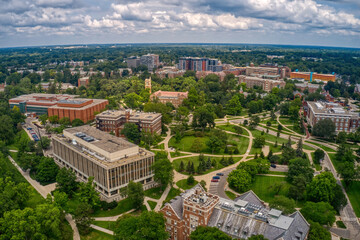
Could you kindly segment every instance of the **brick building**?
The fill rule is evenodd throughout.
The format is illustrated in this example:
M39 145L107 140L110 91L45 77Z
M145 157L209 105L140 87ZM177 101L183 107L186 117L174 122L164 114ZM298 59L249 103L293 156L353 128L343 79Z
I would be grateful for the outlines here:
M78 127L65 129L62 135L57 135L52 138L53 148L53 156L56 163L61 167L69 168L73 170L80 181L87 181L90 176L93 176L96 184L96 189L100 194L101 198L109 202L120 200L122 197L120 191L123 188L131 181L139 182L143 184L144 189L148 189L157 185L153 178L154 174L151 166L154 161L154 153L146 150L121 138L116 137L90 126L85 125Z
M360 120L359 112L356 112L343 107L340 104L331 102L315 102L307 101L304 106L304 110L307 121L309 125L313 127L318 121L325 119L331 119L334 123L336 127L336 132L344 131L347 132L355 132L358 127L359 127L360 123L359 118Z
M193 57L179 57L178 69L183 70L203 71L219 72L223 70L221 63L218 59L203 58Z
M116 136L120 136L121 132L124 127L125 123L133 123L137 125L140 131L152 133L161 134L161 119L162 117L160 113L156 113L138 112L130 110L108 110L101 113L96 116L96 128L103 131L108 132L114 132Z
M159 90L159 91L153 93L150 97L151 101L152 100L158 99L161 103L165 104L168 102L172 103L175 107L177 107L182 104L183 100L188 98L188 92L173 92L163 91Z
M282 80L279 80L263 79L264 78L245 76L242 75L237 77L239 77L239 84L244 83L245 83L248 88L252 88L255 86L263 87L262 88L263 90L269 92L273 89L271 88L284 88L286 84L286 82Z
M173 199L163 207L160 211L166 219L165 226L170 235L169 239L176 240L188 240L191 232L195 230L197 226L206 226L215 227L222 231L231 237L237 239L246 239L255 235L261 235L270 240L280 239L285 240L303 240L307 238L310 226L300 213L297 211L288 216L282 214L282 212L276 209L270 209L251 191L245 193L234 200L224 199L216 195L205 192L201 185L196 186Z
M303 79L310 82L316 80L326 81L325 82L331 81L335 82L336 78L336 74L321 74L310 72L291 72L290 77L292 79Z
M197 71L196 74L196 78L199 79L204 78L209 75L212 74L217 75L219 77L220 81L223 81L226 75L226 73L224 72L220 72L204 71Z
M82 77L78 79L78 87L82 87L81 86L87 87L89 84L89 77Z
M304 83L295 83L296 88L300 89L301 92L302 90L302 92L307 89L309 92L310 93L314 93L320 88L322 91L323 89L323 85L317 84L313 84L306 82Z
M9 102L11 108L15 106L19 107L21 113L34 113L37 115L41 115L46 114L50 117L51 116L57 115L60 119L64 117L68 117L71 121L75 119L79 119L86 123L87 122L93 120L96 112L98 113L105 109L108 104L108 100L98 99L91 99L75 98L75 95L59 94L46 94L32 93L34 94L23 95L10 99Z
M130 57L125 59L126 63L127 63L127 67L132 68L137 68L140 64L140 58L136 56L132 56Z

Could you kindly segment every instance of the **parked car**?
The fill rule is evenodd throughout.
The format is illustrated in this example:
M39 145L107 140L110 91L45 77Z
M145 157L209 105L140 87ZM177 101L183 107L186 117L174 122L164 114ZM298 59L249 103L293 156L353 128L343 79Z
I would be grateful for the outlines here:
M216 179L212 179L211 182L218 182L220 180Z
M27 130L32 130L32 128L30 127L28 127Z
M273 168L276 168L276 165L275 164L271 164L272 169Z
M213 179L220 179L220 176L213 176L212 180Z
M220 176L224 176L224 173L218 173L215 175Z

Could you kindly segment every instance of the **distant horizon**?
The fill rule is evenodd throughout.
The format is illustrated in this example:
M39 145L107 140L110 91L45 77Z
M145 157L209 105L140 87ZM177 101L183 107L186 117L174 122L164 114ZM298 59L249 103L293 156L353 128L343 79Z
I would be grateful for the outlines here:
M248 45L253 46L270 46L268 47L274 46L294 48L296 47L305 48L315 48L322 49L320 48L339 49L349 49L360 50L360 47L343 46L323 45L315 45L301 44L297 45L291 44L283 44L261 43L232 43L220 42L216 43L216 42L211 43L189 42L130 42L126 43L81 43L67 44L33 45L14 46L4 47L0 47L0 49L29 48L43 48L60 47L83 46L100 46L123 45L179 45L219 45L223 46L230 45L239 46L243 45L244 46Z

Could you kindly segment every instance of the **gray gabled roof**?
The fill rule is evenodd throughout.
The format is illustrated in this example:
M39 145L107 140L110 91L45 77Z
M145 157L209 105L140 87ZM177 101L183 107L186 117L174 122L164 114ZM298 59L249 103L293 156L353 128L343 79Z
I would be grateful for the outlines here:
M250 191L244 193L238 197L234 199L235 202L239 200L239 199L245 201L246 201L253 204L258 205L265 207L266 207L263 201L251 190L248 190Z

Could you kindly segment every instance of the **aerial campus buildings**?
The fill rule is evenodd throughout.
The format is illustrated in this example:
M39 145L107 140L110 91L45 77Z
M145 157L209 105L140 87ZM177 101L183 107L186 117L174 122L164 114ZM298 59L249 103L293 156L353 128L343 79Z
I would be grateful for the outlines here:
M355 132L360 125L360 117L359 112L356 112L348 108L346 108L338 103L328 102L317 102L307 101L304 105L304 112L307 119L308 124L313 127L318 121L325 119L329 119L333 121L336 127L336 132L344 131L347 132Z
M306 240L310 227L309 223L304 218L301 213L297 211L288 216L282 214L282 211L275 209L270 209L251 191L245 193L233 200L224 199L216 195L205 192L201 185L197 185L173 199L160 210L166 219L165 226L170 235L170 239L175 240L188 240L191 233L199 226L208 226L217 228L233 238L240 239L246 239L254 235L261 235L270 240L280 239L285 240Z
M112 135L87 125L78 127L65 129L62 136L58 135L52 138L53 150L53 157L56 163L61 167L69 168L73 170L80 181L87 181L90 176L93 176L96 184L96 189L100 194L101 198L107 202L121 200L120 189L127 186L130 181L139 182L143 184L144 190L153 187L157 184L153 179L154 174L151 166L154 161L154 153L141 148L140 147L121 138Z
M68 117L71 121L75 119L79 119L85 122L92 121L95 117L95 113L100 112L105 109L108 104L108 100L98 99L93 99L75 98L75 95L61 94L52 94L32 93L34 94L23 95L10 99L9 102L11 109L15 106L19 108L21 113L32 113L37 115L41 115L46 114L50 117L56 115L60 119L66 117Z
M101 113L96 116L96 128L103 131L108 132L113 132L116 136L120 136L123 128L126 123L133 123L137 125L140 131L145 132L152 133L161 134L161 119L162 117L160 113L156 113L135 111L128 109L126 110L108 110Z

